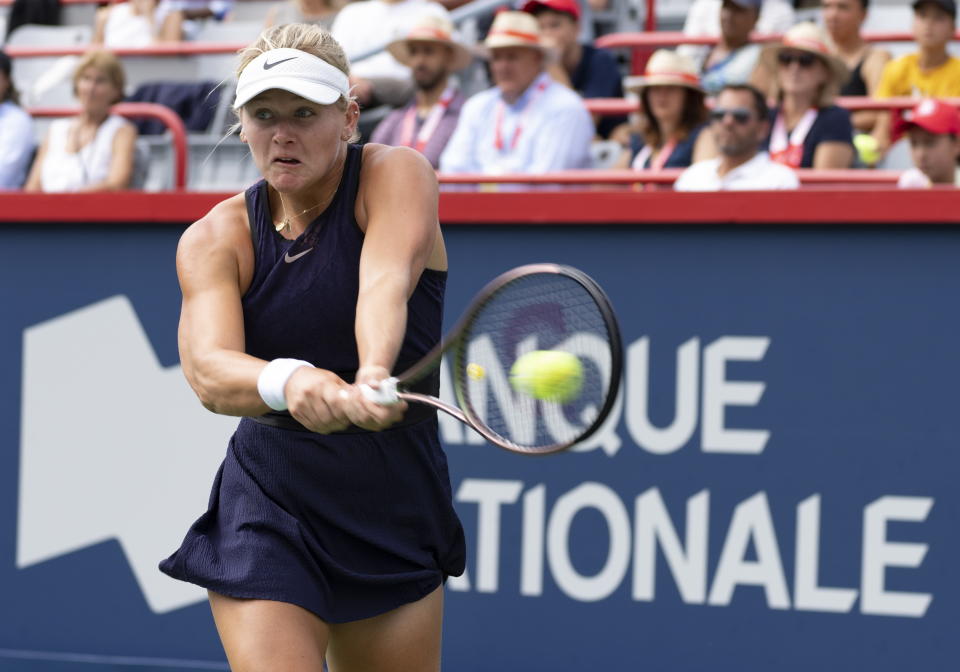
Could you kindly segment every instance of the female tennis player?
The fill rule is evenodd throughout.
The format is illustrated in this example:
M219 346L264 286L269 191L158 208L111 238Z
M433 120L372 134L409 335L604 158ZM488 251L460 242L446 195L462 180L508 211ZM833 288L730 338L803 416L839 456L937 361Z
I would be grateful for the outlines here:
M421 359L439 340L447 259L437 219L438 187L430 163L407 148L352 144L359 111L349 92L347 60L340 46L320 27L295 24L270 29L241 54L235 103L242 135L264 180L216 206L183 235L176 258L183 299L179 338L184 373L204 405L214 412L242 417L214 483L208 510L193 524L180 548L160 565L165 574L207 587L213 615L232 670L320 671L325 657L333 672L439 670L443 580L464 570L464 533L453 508L445 457L439 444L436 414L425 404L384 406L368 401L359 385L371 385ZM435 375L420 384L423 392L436 394L439 382Z

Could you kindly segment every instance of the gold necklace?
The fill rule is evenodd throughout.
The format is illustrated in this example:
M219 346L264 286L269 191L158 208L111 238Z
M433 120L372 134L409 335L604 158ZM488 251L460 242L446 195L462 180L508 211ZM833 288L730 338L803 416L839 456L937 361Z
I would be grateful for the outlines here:
M277 192L283 211L284 216L280 223L275 225L275 230L279 233L291 227L291 218L286 213L286 209L280 192ZM294 219L298 219L308 212L322 206L328 205L336 191L333 194L322 201L294 215Z

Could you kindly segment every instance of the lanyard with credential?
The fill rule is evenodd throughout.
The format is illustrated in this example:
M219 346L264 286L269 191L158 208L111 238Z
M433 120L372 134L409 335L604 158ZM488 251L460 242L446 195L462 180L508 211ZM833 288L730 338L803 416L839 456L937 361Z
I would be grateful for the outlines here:
M514 130L513 135L508 150L511 151L515 148L523 130L523 123L527 113L534 103L543 93L549 84L549 80L541 80L537 86L520 113L520 117ZM505 107L504 101L500 100L497 107L495 125L494 145L498 152L502 152L504 148L504 144L502 134L502 126Z
M818 109L810 108L805 113L788 138L782 110L777 116L771 136L769 151L771 158L777 162L795 168L799 168L802 162L804 141L818 116Z
M414 141L414 130L417 113L416 105L412 105L405 114L401 131L400 145L413 148L422 153L456 94L457 90L452 84L443 93L439 99L432 107Z

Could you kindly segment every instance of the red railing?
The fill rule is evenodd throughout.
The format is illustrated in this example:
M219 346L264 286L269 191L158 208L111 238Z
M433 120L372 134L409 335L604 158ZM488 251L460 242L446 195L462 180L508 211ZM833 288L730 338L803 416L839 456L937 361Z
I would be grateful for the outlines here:
M660 171L638 170L572 170L538 175L520 174L487 175L481 174L437 174L441 185L513 184L534 185L657 185L670 186L679 176L683 169L666 169ZM896 183L900 175L900 171L799 169L795 172L803 185L891 185Z
M106 49L119 57L174 57L215 54L230 54L235 53L246 46L246 44L232 43L193 43L172 42L168 43L159 43L144 47L116 47ZM12 58L56 57L74 55L82 55L94 48L103 49L103 45L81 45L77 46L52 47L10 46L5 48L5 52Z
M111 113L130 118L147 118L159 120L170 130L174 151L174 185L176 189L181 190L186 188L187 180L187 135L182 119L172 110L166 106L152 103L119 103L111 108ZM80 111L80 107L39 107L26 110L34 117L67 117L77 115Z
M840 97L835 100L835 104L850 111L873 110L885 110L889 111L914 108L919 100L915 98L901 97L880 99L856 96L854 97ZM594 98L583 100L587 108L592 114L604 116L621 116L629 114L638 110L638 103L627 99L615 98ZM960 108L960 98L944 98L946 102Z
M719 39L717 36L691 36L675 31L639 32L611 33L598 37L594 42L595 46L605 48L648 48L673 47L681 44L704 45L716 45ZM913 34L909 32L875 32L869 31L862 34L863 39L868 42L911 42L915 39ZM753 34L750 42L777 42L782 38L782 34ZM956 32L955 39L960 39L960 31Z

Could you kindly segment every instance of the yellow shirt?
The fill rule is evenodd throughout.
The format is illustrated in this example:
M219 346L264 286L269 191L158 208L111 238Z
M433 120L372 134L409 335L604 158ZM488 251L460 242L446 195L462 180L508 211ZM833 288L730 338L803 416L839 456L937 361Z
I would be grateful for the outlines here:
M904 97L960 97L960 59L951 56L946 63L932 70L922 71L919 65L920 53L912 53L888 62L883 71L881 81L875 94L875 98Z

